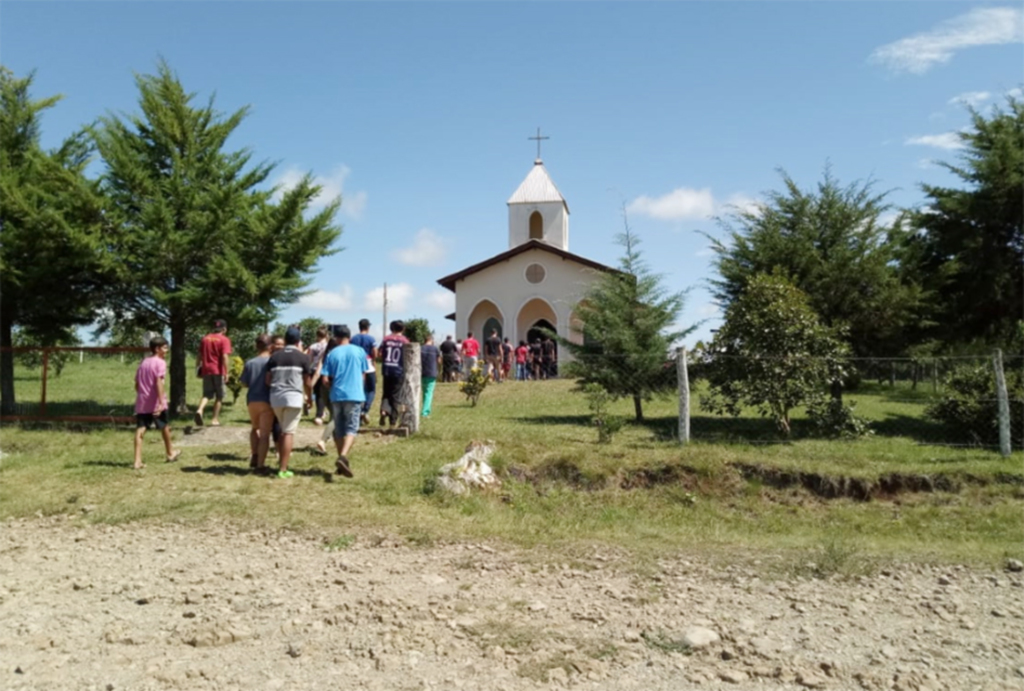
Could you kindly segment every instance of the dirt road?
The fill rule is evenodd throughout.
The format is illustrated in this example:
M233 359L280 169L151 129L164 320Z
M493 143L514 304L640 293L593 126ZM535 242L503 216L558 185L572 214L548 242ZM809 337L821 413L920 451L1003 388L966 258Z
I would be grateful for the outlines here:
M562 560L494 546L463 544L418 546L366 534L325 547L325 538L287 532L242 532L227 526L199 528L174 525L97 526L78 516L6 521L0 536L0 688L69 690L226 689L502 689L560 688L649 690L666 689L1024 689L1024 590L1021 573L907 565L847 581L771 576L770 554L742 566L722 566L680 555L639 570L626 555L598 547Z

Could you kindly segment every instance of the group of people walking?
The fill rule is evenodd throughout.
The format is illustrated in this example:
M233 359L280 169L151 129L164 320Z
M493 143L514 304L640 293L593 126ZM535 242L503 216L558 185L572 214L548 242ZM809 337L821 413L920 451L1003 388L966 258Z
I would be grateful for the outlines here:
M353 478L349 456L361 426L368 425L377 390L376 361L381 363L380 427L396 425L403 409L399 399L405 375L404 365L405 327L401 320L392 321L379 346L369 331L371 323L363 318L355 335L346 324L318 328L315 342L305 347L299 327L289 326L283 335L260 334L255 340L256 355L245 363L239 381L247 388L246 401L250 422L250 468L261 475L274 473L266 464L272 441L278 455L277 477L293 478L289 463L300 418L313 410L314 424L325 427L316 452L327 455L326 443L333 438L337 453L335 467L337 474ZM536 380L557 377L557 348L551 338L522 341L515 347L493 329L481 346L470 331L462 342L449 335L439 348L428 335L420 349L421 365L422 417L430 417L435 386L439 373L444 382L455 382L479 366L482 349L484 374L498 384L510 378L515 366L515 380ZM136 373L136 404L135 469L144 467L141 458L142 441L147 429L161 430L168 462L177 460L181 452L174 450L168 424L166 385L167 340L158 336L150 341L150 355L142 361ZM225 321L218 319L199 345L196 374L202 379L202 395L192 420L196 426L204 426L204 412L212 400L211 426L219 426L232 348Z
M524 340L519 341L518 346L514 346L508 337L500 338L496 329L491 332L482 345L484 374L497 384L512 378L513 366L515 370L514 379L520 381L549 379L557 377L557 346L551 338L536 338L529 344ZM442 381L447 382L456 382L468 376L480 363L481 344L470 330L464 340L456 341L449 334L440 347L442 358Z

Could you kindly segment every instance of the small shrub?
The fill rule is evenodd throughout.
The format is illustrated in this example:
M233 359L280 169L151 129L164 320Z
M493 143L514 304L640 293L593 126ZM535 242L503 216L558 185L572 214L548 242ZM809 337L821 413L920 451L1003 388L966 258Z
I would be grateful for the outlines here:
M841 400L822 397L808 404L807 413L815 435L838 439L851 439L869 436L873 434L868 421L854 414L855 403L846 406Z
M950 436L977 444L998 444L998 407L995 378L991 363L961 365L948 374L945 382L946 392L941 398L926 409L926 416L947 426ZM1005 373L1010 403L1010 420L1020 420L1024 415L1024 374L1017 368L1006 368ZM1019 435L1013 442L1018 445L1024 440Z
M598 443L609 443L617 432L621 430L624 421L621 417L608 414L607 407L615 398L597 383L589 383L583 389L584 395L587 399L589 408L593 414L592 422L598 431Z
M240 378L244 369L244 362L241 357L234 355L230 361L230 368L225 385L233 394L233 402L236 402L243 388Z
M481 394L486 387L489 380L480 367L474 367L470 372L469 376L459 384L459 389L467 398L471 402L472 406L476 406Z

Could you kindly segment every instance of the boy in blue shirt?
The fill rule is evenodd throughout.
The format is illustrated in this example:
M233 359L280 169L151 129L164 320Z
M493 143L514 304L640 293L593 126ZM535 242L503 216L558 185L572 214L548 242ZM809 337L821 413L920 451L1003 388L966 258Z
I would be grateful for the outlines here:
M371 365L363 348L351 343L351 333L347 325L337 325L333 332L338 345L331 350L325 358L321 372L327 381L334 425L334 438L338 453L336 473L350 478L353 477L348 457L359 429L363 404L365 400L364 381L367 372Z

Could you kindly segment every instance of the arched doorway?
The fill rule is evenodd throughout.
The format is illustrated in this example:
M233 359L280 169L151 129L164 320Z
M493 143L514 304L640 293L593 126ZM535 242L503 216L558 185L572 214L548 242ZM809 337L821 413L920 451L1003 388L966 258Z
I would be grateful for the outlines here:
M489 328L497 328L498 332L502 334L504 320L501 312L497 305L490 300L484 299L479 302L470 313L467 323L468 330L472 332L477 340L482 342L489 334ZM459 334L464 338L466 334Z
M527 342L532 343L536 340L545 340L548 336L550 332L555 332L555 326L545 319L540 319L527 330Z
M558 333L558 321L554 310L546 300L536 297L526 302L520 309L516 319L516 333L518 339L530 342L541 334L535 332L539 323L540 328L546 328Z
M489 317L485 322L480 334L479 340L483 341L485 339L490 337L492 331L496 331L499 338L503 338L503 331L501 322L497 319L493 317Z

